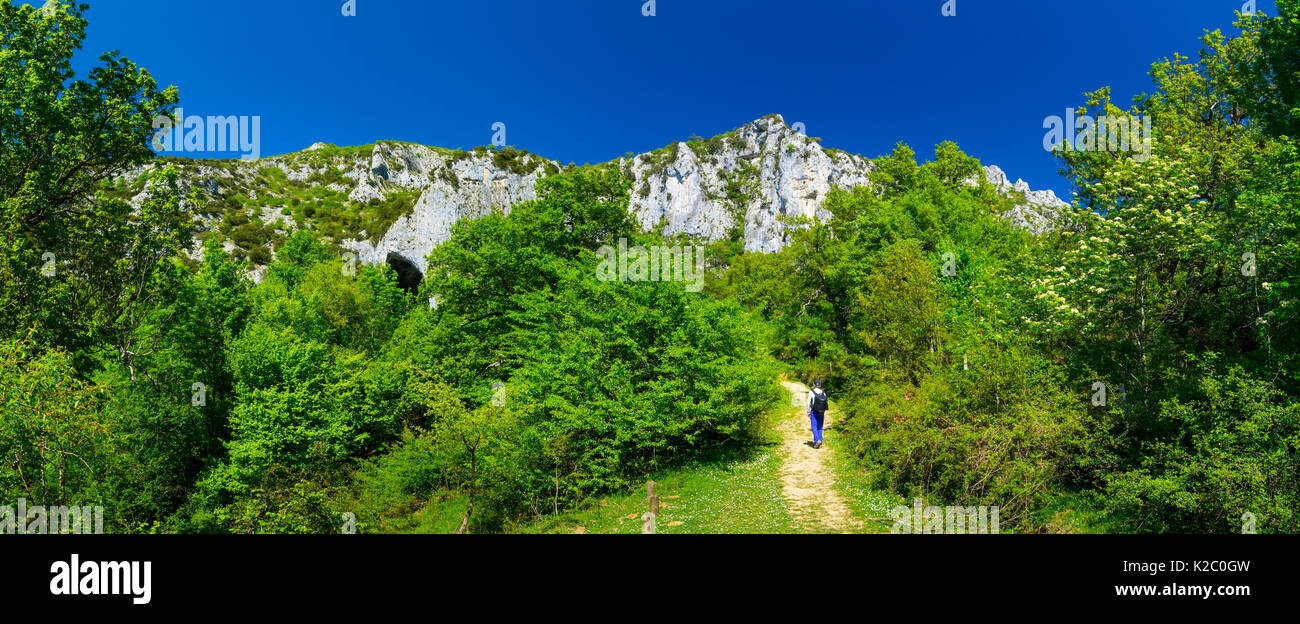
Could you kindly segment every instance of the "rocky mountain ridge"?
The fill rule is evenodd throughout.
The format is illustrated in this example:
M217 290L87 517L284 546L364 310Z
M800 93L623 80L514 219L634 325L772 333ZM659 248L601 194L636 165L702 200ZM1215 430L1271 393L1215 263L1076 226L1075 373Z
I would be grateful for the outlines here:
M308 227L328 236L369 264L388 262L400 270L426 272L426 255L450 236L451 226L461 218L473 218L535 198L538 179L564 171L561 164L515 148L452 150L387 140L370 146L343 148L318 143L301 152L251 161L160 159L179 164L183 186L199 191L198 207L208 237L221 233L227 249L254 264L254 277L259 279L277 241L295 228ZM656 151L618 159L617 164L633 183L629 210L644 229L714 240L738 234L749 251L776 252L788 244L791 232L780 217L788 215L824 220L831 216L822 204L831 189L870 186L868 175L874 167L868 158L821 146L820 141L795 131L778 115L770 115L717 137L678 142ZM1000 168L984 167L984 178L1005 195L1017 197L1017 206L1002 216L1037 234L1050 229L1066 204L1051 191L1032 191L1024 181L1011 182ZM118 180L118 191L135 203L143 198L138 169Z

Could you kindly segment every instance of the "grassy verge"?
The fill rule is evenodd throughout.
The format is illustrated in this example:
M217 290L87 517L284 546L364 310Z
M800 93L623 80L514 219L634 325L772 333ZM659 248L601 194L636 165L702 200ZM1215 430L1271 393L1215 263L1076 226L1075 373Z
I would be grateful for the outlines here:
M893 522L889 520L891 508L905 504L903 498L894 493L873 488L869 484L867 471L848 457L846 451L832 453L829 463L833 472L837 488L854 515L864 520L861 533L889 533ZM836 451L837 444L833 437L828 435L826 441L826 447Z
M385 516L379 519L378 523L363 527L361 532L372 533L425 534L447 534L454 533L459 529L468 501L468 495L461 493L450 493L436 497L407 515Z
M768 436L753 447L725 452L707 461L702 461L653 476L662 504L657 522L657 533L668 534L704 533L790 533L797 532L783 497L780 476L779 438L775 437L770 426L764 426ZM625 492L606 497L588 508L566 512L516 530L526 533L639 533L641 529L641 514L649 510L644 484Z
M1048 533L1082 533L1089 534L1106 533L1123 533L1130 532L1121 524L1106 515L1103 503L1096 492L1067 492L1054 497L1042 510L1035 513L1035 521Z
M889 533L893 523L889 520L890 510L897 506L906 504L901 496L891 492L874 488L869 483L869 472L852 458L848 442L842 438L840 430L833 426L824 433L824 445L830 452L828 464L841 495L855 516L864 520L861 533ZM831 410L838 410L832 401Z

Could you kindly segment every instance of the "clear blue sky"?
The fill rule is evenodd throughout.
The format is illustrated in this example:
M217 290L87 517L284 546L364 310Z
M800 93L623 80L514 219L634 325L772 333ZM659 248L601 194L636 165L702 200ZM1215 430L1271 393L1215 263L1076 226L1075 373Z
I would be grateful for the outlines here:
M937 142L952 139L985 164L999 164L1012 176L1069 197L1069 185L1055 173L1059 165L1042 149L1043 119L1083 102L1083 92L1110 85L1121 104L1152 87L1146 73L1151 63L1176 52L1195 57L1204 28L1236 33L1231 23L1245 0L956 0L957 17L942 17L943 0L657 0L655 18L642 16L643 0L356 0L357 17L342 16L343 0L91 0L89 33L78 74L102 51L116 49L151 71L161 85L177 85L187 115L261 115L262 155L298 151L317 141L353 146L388 138L461 149L491 143L493 122L507 123L508 143L566 163L599 162L660 147L695 134L708 137L773 112L803 123L823 144L872 157L888 152L900 140L927 158ZM1272 0L1258 0L1259 9L1274 15Z

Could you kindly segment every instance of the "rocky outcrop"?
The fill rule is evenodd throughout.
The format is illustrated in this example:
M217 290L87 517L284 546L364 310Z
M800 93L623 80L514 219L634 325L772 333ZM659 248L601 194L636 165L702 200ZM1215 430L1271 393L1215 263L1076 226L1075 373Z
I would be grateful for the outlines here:
M450 238L452 226L461 218L481 218L497 206L507 212L511 206L535 198L537 181L546 174L546 163L558 171L559 164L532 157L533 169L510 168L497 162L489 152L465 156L435 150L424 146L380 144L373 153L368 167L349 196L352 201L362 203L382 197L394 187L420 190L420 195L411 213L401 217L375 242L364 240L345 241L342 245L357 252L361 262L371 264L387 262L391 256L397 256L417 267L422 274L427 272L427 255L437 245Z
M782 217L830 218L822 203L830 189L869 185L867 176L872 166L868 159L836 150L825 150L818 141L794 131L778 114L755 121L714 140L675 144L669 148L620 162L634 182L630 208L644 229L662 228L664 235L685 234L712 240L727 236L733 228L742 227L746 250L768 252L778 251L788 243L790 231Z
M333 197L352 206L376 205L398 194L419 195L395 221L380 221L383 232L349 232L341 235L340 245L357 253L362 263L403 263L426 273L426 255L450 236L452 226L461 218L475 218L535 198L538 180L562 171L560 164L522 151L453 150L396 142L382 142L362 148L340 148L318 143L301 152L252 161L183 161L182 183L204 196L195 210L208 214L207 227L217 228L223 217L203 206L231 206L232 201L252 210L254 220L280 233L313 225L295 223L294 215L304 216L303 202L326 209ZM675 143L663 149L618 160L618 165L633 183L629 209L642 227L669 235L683 234L710 241L740 233L747 251L774 252L784 248L797 225L788 218L829 219L824 200L832 189L868 186L873 164L866 158L821 146L820 141L795 131L778 115L770 115L718 137ZM1002 215L1020 227L1039 233L1049 230L1066 205L1051 191L1032 191L1022 179L1013 184L1000 168L985 167L984 178L1002 193L1018 200L1015 208ZM124 177L134 180L139 170Z
M1006 175L998 166L984 166L986 180L996 188L1000 193L1021 199L1013 209L1002 214L1003 218L1009 220L1017 227L1025 229L1037 234L1041 234L1052 229L1060 218L1063 209L1069 205L1058 198L1053 190L1035 191L1031 190L1028 184L1019 178L1013 185Z

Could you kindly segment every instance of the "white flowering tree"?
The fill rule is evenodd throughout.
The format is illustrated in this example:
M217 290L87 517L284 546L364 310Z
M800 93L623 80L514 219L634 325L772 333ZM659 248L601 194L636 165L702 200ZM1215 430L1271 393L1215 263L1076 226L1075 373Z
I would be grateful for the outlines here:
M1079 114L1151 122L1152 135L1133 135L1129 151L1110 151L1096 124L1090 131L1098 134L1059 154L1077 187L1071 228L1054 235L1036 281L1032 320L1050 337L1074 349L1077 370L1090 369L1110 383L1125 383L1146 406L1154 408L1160 397L1157 380L1185 360L1187 352L1220 351L1243 340L1242 326L1263 318L1251 307L1265 303L1255 295L1267 277L1262 262L1269 236L1263 225L1250 221L1251 206L1242 204L1241 195L1250 187L1252 166L1264 149L1266 139L1235 102L1242 77L1237 69L1254 54L1257 38L1249 32L1227 41L1217 32L1207 33L1198 63L1177 55L1153 65L1151 75L1158 91L1140 97L1127 111L1112 104L1108 88L1090 94Z

